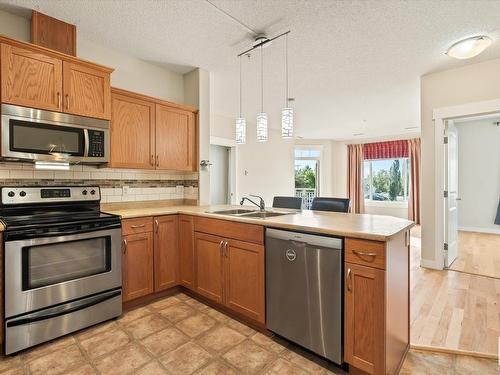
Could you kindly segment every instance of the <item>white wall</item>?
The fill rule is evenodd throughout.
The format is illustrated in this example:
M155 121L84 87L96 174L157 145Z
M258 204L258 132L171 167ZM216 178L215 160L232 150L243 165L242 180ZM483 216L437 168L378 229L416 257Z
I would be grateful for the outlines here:
M88 40L77 30L77 54L80 58L116 69L111 76L111 82L113 86L179 103L184 103L184 94L183 75L179 74L129 55L98 44ZM0 35L23 41L30 42L30 36L31 20L0 10Z
M459 195L461 199L458 206L458 213L459 229L483 231L496 231L500 234L500 226L494 224L500 193L500 128L492 123L496 121L500 121L500 117L495 119L479 120L455 123L458 133Z
M434 173L435 142L442 139L436 140L434 135L433 110L438 108L500 98L500 59L495 59L441 72L431 74L421 77L421 110L422 132L422 194L421 198L422 204L422 264L434 267L442 267L435 258L436 251L441 251L441 249L435 249L436 233L436 224L435 220L436 208L435 202L436 184Z

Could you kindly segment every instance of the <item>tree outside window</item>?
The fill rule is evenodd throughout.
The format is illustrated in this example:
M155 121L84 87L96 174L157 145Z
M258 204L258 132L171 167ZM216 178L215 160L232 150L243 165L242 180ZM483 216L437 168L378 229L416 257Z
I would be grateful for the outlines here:
M393 201L406 202L408 199L409 184L408 169L408 158L397 158L395 159L387 159L365 160L364 165L364 190L365 200L378 201Z

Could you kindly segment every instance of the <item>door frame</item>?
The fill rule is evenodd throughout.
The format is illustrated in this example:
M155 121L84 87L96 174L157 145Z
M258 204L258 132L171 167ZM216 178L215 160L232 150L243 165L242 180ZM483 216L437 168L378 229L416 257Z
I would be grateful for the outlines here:
M445 199L443 193L445 188L444 169L445 146L443 140L445 129L445 122L454 119L500 113L500 99L494 99L492 100L476 102L453 106L437 108L433 110L434 132L434 177L435 185L434 206L435 232L434 261L421 261L421 266L429 268L440 269L444 269L445 264L444 251L444 244L445 218L444 214L445 206Z
M237 198L238 186L236 177L237 165L237 161L238 159L237 154L238 150L235 139L224 138L222 137L210 136L210 145L222 146L230 148L229 158L228 179L228 192L231 198L229 203L233 205L237 204Z

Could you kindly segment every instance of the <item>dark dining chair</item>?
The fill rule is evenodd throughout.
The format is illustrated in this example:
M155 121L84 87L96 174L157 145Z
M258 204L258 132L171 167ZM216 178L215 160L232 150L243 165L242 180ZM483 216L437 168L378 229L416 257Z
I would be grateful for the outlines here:
M302 199L298 197L280 196L275 196L273 200L273 208L282 208L297 209L301 209L302 203Z
M335 198L319 197L315 197L312 202L311 210L328 211L335 212L345 212L345 213L349 212L351 203L350 199L346 198Z

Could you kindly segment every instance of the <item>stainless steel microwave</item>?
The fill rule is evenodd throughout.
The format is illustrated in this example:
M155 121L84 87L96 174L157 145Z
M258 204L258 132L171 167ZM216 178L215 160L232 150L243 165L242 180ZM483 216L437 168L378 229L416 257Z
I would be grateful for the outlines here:
M6 104L1 104L1 157L5 160L51 161L75 163L100 164L108 162L109 158L109 121L17 106Z

